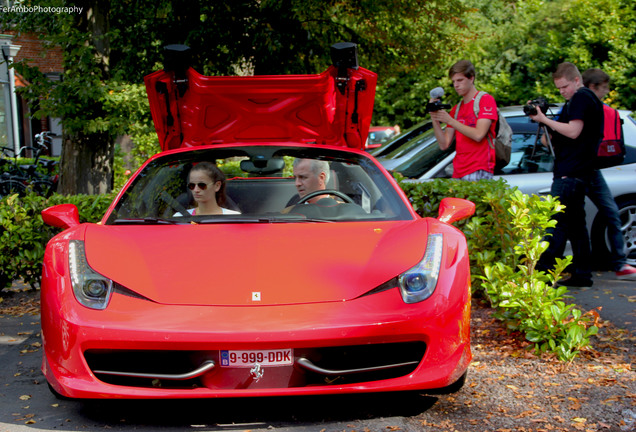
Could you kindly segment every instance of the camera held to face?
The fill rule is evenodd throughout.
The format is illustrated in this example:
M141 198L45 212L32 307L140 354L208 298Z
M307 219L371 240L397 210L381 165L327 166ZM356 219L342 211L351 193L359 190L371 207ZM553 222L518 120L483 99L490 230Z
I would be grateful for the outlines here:
M546 114L550 106L550 105L544 97L539 97L526 104L523 108L524 113L528 116L537 114L537 107L545 114Z
M428 93L433 101L427 103L426 113L428 113L446 109L447 110L451 108L450 104L445 104L440 101L444 95L444 88L438 87L433 89Z

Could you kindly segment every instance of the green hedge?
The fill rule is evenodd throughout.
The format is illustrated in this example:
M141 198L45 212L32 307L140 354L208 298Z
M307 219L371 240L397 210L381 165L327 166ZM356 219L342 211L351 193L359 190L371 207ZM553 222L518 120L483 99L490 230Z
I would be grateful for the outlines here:
M0 289L10 286L13 280L20 279L35 288L40 283L44 250L49 239L61 230L45 225L40 214L42 210L51 206L64 203L72 203L78 207L81 222L95 222L99 221L112 201L115 195L111 194L95 196L84 195L66 196L53 194L49 199L32 193L22 197L15 195L4 197L0 202Z
M572 361L581 349L589 345L589 340L597 331L594 312L585 313L565 300L570 299L567 287L557 287L556 282L571 260L571 256L558 261L556 270L548 273L536 270L536 263L549 244L543 240L547 227L555 225L552 216L563 209L560 203L551 196L543 197L525 195L515 188L510 189L504 180L484 180L477 182L441 179L419 183L409 182L398 175L397 180L411 201L415 210L422 216L435 216L439 202L445 195L468 199L476 203L476 213L471 219L459 222L458 226L466 235L470 253L473 295L486 298L495 310L495 316L505 322L510 330L522 332L528 341L532 342L537 353L552 352L562 361Z
M472 218L456 223L466 235L470 252L473 295L487 299L495 310L498 318L505 321L511 330L520 332L533 343L537 352L553 352L563 361L571 361L582 348L589 344L589 339L598 329L592 325L593 318L565 301L568 297L566 287L555 287L555 282L570 261L570 257L560 261L556 271L548 274L534 269L539 257L547 246L543 237L554 213L563 209L558 202L550 197L527 196L515 189L511 189L503 180L484 180L475 182L441 179L420 183L411 182L397 176L398 182L409 198L416 212L424 217L436 217L439 203L446 196L465 198L476 203L476 213ZM12 280L21 278L33 287L37 287L40 281L42 259L46 242L60 230L43 225L40 210L56 204L71 203L77 205L81 221L100 221L115 194L99 196L68 196L54 195L48 199L32 194L25 197L11 196L0 201L0 288L10 285Z

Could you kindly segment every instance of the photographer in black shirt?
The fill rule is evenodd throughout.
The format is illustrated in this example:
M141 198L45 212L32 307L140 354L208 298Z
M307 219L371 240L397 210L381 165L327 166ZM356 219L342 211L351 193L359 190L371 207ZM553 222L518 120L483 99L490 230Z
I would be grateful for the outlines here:
M573 252L572 273L570 278L559 283L572 287L592 286L591 265L591 251L585 216L585 195L586 187L594 172L597 147L603 135L603 111L602 104L593 92L583 86L581 75L577 67L573 63L566 62L560 64L553 74L554 83L567 102L557 120L548 119L540 109L530 118L545 125L550 129L555 156L554 174L551 192L566 207L564 212L558 213L553 217L557 222L556 226L548 230L549 247L543 254L539 263L539 269L546 270L553 267L555 258L562 254L566 241L570 240Z

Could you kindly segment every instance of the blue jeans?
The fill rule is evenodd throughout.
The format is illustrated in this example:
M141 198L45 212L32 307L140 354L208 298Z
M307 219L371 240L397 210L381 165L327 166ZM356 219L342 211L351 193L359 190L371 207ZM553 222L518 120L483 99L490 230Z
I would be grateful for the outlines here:
M572 271L573 276L591 280L591 255L590 242L585 219L585 198L587 181L580 178L566 177L554 179L551 188L551 195L558 198L561 204L565 205L565 210L552 216L557 222L555 228L548 228L545 240L549 241L549 247L542 255L537 267L542 270L550 269L554 267L555 258L561 257L567 240L570 240L573 254Z
M613 271L619 271L626 262L625 245L621 230L621 221L619 215L619 210L600 170L595 170L587 186L586 194L596 206L600 216L605 219L607 227L607 233L610 249L610 258L614 267Z

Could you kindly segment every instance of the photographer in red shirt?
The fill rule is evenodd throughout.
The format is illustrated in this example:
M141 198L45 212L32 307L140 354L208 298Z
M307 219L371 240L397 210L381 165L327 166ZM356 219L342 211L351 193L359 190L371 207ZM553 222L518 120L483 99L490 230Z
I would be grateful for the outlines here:
M455 140L456 146L456 155L453 162L453 178L457 178L462 180L475 181L492 178L496 162L495 151L489 144L487 138L488 134L495 136L496 124L498 117L496 101L490 94L484 94L479 103L479 112L476 117L474 110L474 101L479 91L474 86L476 72L473 64L467 60L460 60L449 69L449 76L458 95L462 97L462 102L452 108L450 114L443 110L434 111L430 113L436 138L439 146L442 150L446 150ZM441 123L446 123L446 129L442 129Z

